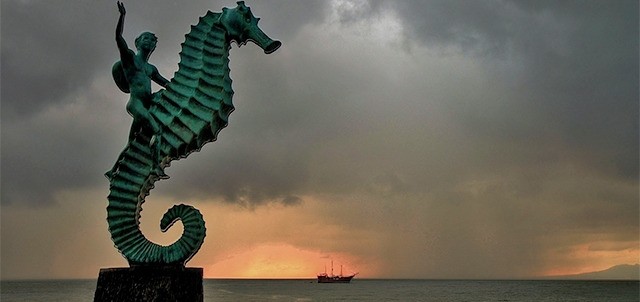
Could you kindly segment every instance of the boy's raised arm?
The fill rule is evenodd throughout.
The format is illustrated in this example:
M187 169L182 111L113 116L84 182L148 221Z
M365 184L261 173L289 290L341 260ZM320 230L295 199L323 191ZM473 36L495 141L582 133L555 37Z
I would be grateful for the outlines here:
M129 49L122 35L124 24L124 20L126 13L126 11L122 2L118 1L117 3L119 12L120 12L120 16L116 28L116 39L117 45L121 55L121 60L129 58Z

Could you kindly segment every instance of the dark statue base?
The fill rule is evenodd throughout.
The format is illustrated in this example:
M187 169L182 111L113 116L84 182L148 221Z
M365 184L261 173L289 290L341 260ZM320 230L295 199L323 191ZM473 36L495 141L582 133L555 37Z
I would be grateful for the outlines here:
M100 270L94 300L94 302L113 301L152 301L156 302L165 301L170 301L203 302L203 268L165 267L132 267L130 268L104 268Z

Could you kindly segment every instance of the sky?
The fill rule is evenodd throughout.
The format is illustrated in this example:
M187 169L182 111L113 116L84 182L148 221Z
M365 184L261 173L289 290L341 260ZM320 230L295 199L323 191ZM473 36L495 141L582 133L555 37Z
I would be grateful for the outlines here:
M235 111L216 141L165 169L170 179L158 182L143 206L141 229L150 240L168 246L181 235L180 223L164 234L157 227L163 213L174 204L187 203L201 210L208 232L203 246L187 266L204 267L205 278L313 278L332 263L363 278L522 278L587 272L640 262L639 189L639 22L637 1L518 1L496 0L464 1L407 0L247 1L265 33L284 44L269 56L252 43L230 49ZM114 37L118 13L115 1L81 1L3 0L1 4L1 74L0 279L96 278L100 268L128 266L111 241L106 222L108 181L102 174L111 168L125 144L132 119L124 109L128 97L116 87L109 69L119 59ZM127 11L124 35L130 46L141 31L153 31L158 37L158 45L150 60L167 79L177 70L181 41L200 15L235 5L235 1L124 0Z

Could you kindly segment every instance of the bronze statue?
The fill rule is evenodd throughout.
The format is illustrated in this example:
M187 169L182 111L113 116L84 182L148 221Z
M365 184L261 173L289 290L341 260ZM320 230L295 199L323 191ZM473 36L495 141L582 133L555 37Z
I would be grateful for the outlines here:
M124 92L131 94L126 108L134 118L128 143L111 170L105 174L110 182L109 204L107 208L107 220L112 239L116 247L132 265L184 265L200 248L204 240L206 230L201 213L195 208L183 204L174 206L166 212L159 225L164 232L178 220L182 220L184 232L179 240L168 246L162 246L148 240L140 231L139 221L142 204L157 180L165 177L164 167L174 160L187 157L190 153L200 150L204 144L216 140L218 132L228 125L228 117L233 110L231 80L229 76L229 50L233 41L240 45L252 40L268 54L278 49L282 43L270 39L257 26L258 21L243 1L239 1L236 8L223 8L222 13L207 12L191 30L182 44L179 67L170 82L159 74L157 68L147 61L155 48L157 39L152 33L143 33L136 40L137 54L129 49L122 35L126 11L122 2L117 4L120 15L116 29L116 40L120 54L120 61L115 64L112 71L117 86ZM151 80L165 88L155 93L151 91Z

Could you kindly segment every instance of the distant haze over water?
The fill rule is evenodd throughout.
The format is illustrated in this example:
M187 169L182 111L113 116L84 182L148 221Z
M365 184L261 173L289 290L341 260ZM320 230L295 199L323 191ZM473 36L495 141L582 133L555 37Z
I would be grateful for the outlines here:
M620 265L612 267L606 270L594 272L585 273L581 274L565 275L557 276L551 276L548 278L567 279L596 280L640 280L640 264L636 264L634 265Z

